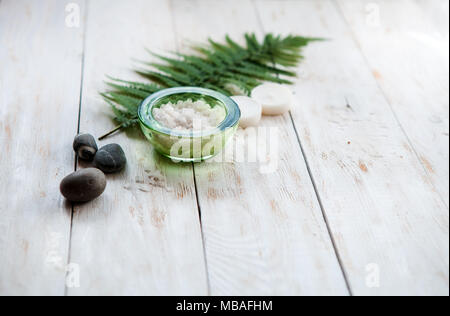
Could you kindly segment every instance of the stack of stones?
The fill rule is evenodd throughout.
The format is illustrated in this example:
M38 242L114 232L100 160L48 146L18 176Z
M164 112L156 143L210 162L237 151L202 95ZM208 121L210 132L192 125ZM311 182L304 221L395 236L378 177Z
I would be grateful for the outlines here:
M79 170L69 175L63 179L60 186L60 190L63 196L71 202L87 202L95 199L101 195L105 190L106 186L106 174L116 173L122 171L125 167L127 162L125 154L120 145L116 144L110 144L98 149L95 139L91 134L78 134L74 140L73 147L79 159L93 163L94 167Z

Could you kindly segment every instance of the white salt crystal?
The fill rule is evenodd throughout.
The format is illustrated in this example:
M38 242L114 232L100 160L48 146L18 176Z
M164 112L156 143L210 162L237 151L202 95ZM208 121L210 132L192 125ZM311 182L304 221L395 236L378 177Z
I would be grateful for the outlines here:
M212 129L220 125L220 123L226 118L226 112L224 108L220 106L211 107L211 106L202 100L196 101L189 99L185 101L179 101L175 104L169 103L164 104L159 108L153 108L153 117L162 125L168 128L180 131L190 131L207 130Z

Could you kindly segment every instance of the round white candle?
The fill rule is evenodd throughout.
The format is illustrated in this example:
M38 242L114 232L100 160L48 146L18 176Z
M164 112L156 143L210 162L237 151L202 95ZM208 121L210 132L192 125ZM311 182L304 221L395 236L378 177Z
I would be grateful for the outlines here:
M283 85L278 84L274 83L265 83L255 88L252 92L251 95L254 100L258 102L262 105L262 113L265 115L280 115L285 113L289 111L293 103L293 95L290 89Z
M238 105L241 111L241 118L239 124L241 127L246 128L252 126L257 126L261 118L262 114L262 108L261 104L249 97L245 96L234 96L230 98L232 98Z

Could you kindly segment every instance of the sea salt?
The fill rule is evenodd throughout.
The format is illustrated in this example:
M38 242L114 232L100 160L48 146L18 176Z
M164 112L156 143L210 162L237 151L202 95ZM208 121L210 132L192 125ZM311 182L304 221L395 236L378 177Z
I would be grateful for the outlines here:
M216 128L226 118L226 112L224 108L220 106L216 106L212 107L207 103L201 100L195 101L189 99L185 101L179 101L175 104L170 102L164 104L158 108L153 108L153 117L162 125L168 128L179 131L191 131L208 130Z

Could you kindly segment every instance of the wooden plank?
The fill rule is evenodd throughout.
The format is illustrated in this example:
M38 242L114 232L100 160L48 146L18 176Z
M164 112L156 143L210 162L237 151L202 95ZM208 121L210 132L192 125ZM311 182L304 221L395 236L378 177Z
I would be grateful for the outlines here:
M54 0L43 3L31 0L27 1L2 1L0 5L0 143L0 176L2 183L0 190L0 271L0 295L64 295L67 254L69 239L71 205L65 202L59 192L59 182L67 174L74 171L74 155L71 146L72 137L76 131L81 73L82 27L70 28L65 25L66 12L64 2ZM82 9L83 1L77 1Z
M247 162L210 163L196 164L195 169L211 289L211 294L216 295L347 295L346 285L331 243L318 202L315 195L290 118L286 115L279 117L264 117L260 127L277 129L281 140L278 153L270 157L279 161L278 169L262 174L259 164ZM197 0L193 1L173 1L174 18L179 47L185 52L187 42L204 42L208 36L222 41L226 33L237 39L242 39L244 33L254 31L261 35L252 1L242 0L223 1ZM238 140L243 141L245 133L241 132Z
M375 80L338 9L335 2L326 0L312 1L262 1L257 4L266 31L303 34L324 37L331 40L309 47L306 51L306 61L300 68L302 75L296 88L298 105L293 111L293 116L333 234L353 291L357 295L402 295L427 294L448 295L448 253L449 249L448 210L430 183L428 176L414 153ZM384 50L380 49L379 54L385 57Z
M438 29L439 35L440 35L447 39L447 47L448 49L449 26L449 0L416 0L416 2L424 12L424 14L429 21L435 25ZM435 33L431 35L436 35Z
M202 295L207 293L207 284L201 234L195 192L192 167L188 165L174 165L155 154L140 132L118 135L101 143L117 142L123 146L128 158L127 169L121 174L108 176L108 186L104 195L94 202L76 208L73 221L71 262L80 265L81 280L79 288L69 289L68 295ZM81 123L81 130L98 135L112 128L114 123L109 119L110 111L97 93L106 88L102 81L106 73L119 78L139 79L129 70L134 66L130 58L149 59L144 47L154 50L175 50L175 43L168 1L159 0L109 1L90 1L88 14Z
M380 18L379 26L368 23L364 9L371 1L361 1L356 4L346 1L339 1L342 11L356 37L356 39L389 103L406 133L436 191L438 191L448 207L449 199L449 89L449 56L448 41L428 19L421 7L417 6L414 1L404 0L400 1L380 1L377 8ZM429 1L430 8L435 1ZM384 48L380 55L380 47Z

